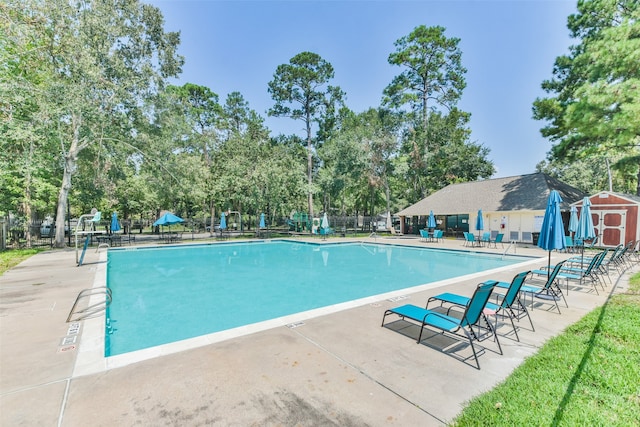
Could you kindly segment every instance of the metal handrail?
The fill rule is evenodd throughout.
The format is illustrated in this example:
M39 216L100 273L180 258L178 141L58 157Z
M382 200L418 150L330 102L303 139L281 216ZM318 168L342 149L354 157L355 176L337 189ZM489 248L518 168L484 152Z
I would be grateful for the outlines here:
M516 252L517 245L516 247L517 242L514 240L512 240L509 244L505 250L502 254L502 258L504 258L511 247L513 246L514 250L514 255Z
M100 243L97 247L95 252L98 253L101 248L104 248L109 249L110 247L111 246L107 243Z
M112 301L112 292L110 288L106 287L95 287L97 288L85 289L79 293L71 309L66 321L67 323L69 322L83 320L99 314L106 310ZM76 311L76 307L81 299L101 294L105 294L105 300L88 306L85 308ZM73 318L74 314L79 316Z

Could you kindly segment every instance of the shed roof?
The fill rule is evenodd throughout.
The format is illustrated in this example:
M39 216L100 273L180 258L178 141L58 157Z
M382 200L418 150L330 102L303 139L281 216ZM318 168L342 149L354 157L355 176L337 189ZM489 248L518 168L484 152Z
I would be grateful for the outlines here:
M640 204L640 196L629 194L607 191L601 191L588 197L593 200L600 198L606 198L607 195L613 195L615 198L625 200L632 203ZM572 205L578 206L582 206L583 198L572 203Z
M561 209L568 211L570 204L582 199L587 194L544 173L530 174L449 185L416 203L398 212L398 216L426 216L431 210L437 214L458 214L474 212L481 208L484 212L493 212L527 210L545 210L549 194L553 190L557 190L562 198Z

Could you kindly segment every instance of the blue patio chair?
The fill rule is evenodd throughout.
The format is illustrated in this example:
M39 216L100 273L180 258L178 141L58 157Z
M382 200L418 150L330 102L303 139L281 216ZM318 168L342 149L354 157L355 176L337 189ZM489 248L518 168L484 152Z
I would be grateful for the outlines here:
M496 303L488 302L486 305L485 312L489 311L496 315L500 314L508 316L512 325L517 341L519 341L519 337L517 331L514 321L524 317L528 317L532 330L535 331L531 318L524 304L520 301L519 297L520 291L530 271L526 271L517 274L509 285L505 294L496 294L494 289L494 295L496 295ZM429 303L433 301L440 301L440 307L445 303L460 306L465 306L469 304L470 298L461 295L450 293L442 293L428 299L426 308L428 309ZM502 299L498 303L498 295Z
M473 340L480 342L492 336L497 344L500 354L503 354L495 329L487 318L485 312L485 308L495 285L495 280L479 284L464 310L460 318L455 317L435 311L409 304L386 310L383 316L381 327L385 325L385 318L392 313L399 316L404 320L410 320L420 325L420 331L416 342L421 343L423 331L427 327L454 337L465 337L469 341L478 370L480 367ZM483 335L473 330L474 326L488 332Z
M480 240L480 244L487 245L487 246L490 244L491 240L491 233L489 232L484 232Z
M579 257L574 257L567 260L558 277L565 277L567 280L567 287L570 280L577 280L581 286L584 280L590 280L594 287L597 295L598 291L596 285L598 282L604 291L604 278L599 276L604 276L604 273L601 267L608 253L608 250L603 250L594 256L589 258L582 259ZM566 277L564 275L574 275L579 277Z
M433 240L437 242L438 242L442 241L443 237L443 230L434 230L433 235Z
M573 240L571 236L565 236L565 244L566 248L565 250L568 254L569 252L573 253L575 248Z
M323 227L319 228L319 234L323 240L327 240L326 239L329 235L334 234L334 230L331 228L321 228Z
M567 283L567 293L568 291L570 282L575 280L577 286L584 286L584 281L589 280L593 286L594 290L598 294L597 284L599 284L604 291L604 286L598 275L600 265L601 265L607 253L606 251L602 251L585 264L585 268L579 267L575 261L570 262L566 261L557 275L557 278L566 279ZM534 274L546 276L549 273L547 265L541 268L533 271ZM556 266L551 266L552 268Z
M562 298L567 308L568 306L566 299L559 286L556 279L565 262L564 260L554 266L553 271L545 270L545 274L548 277L540 287L535 284L523 284L520 292L531 295L532 299L532 309L533 307L533 298L534 296L541 299L552 301L559 313L561 314L561 312L557 301ZM501 288L508 289L511 284L504 282L498 282L496 285L497 288ZM530 278L530 281L535 280Z
M465 241L465 246L469 246L473 247L477 245L479 246L480 242L477 241L474 234L470 232L466 232L465 236L466 242Z
M469 243L468 232L463 232L464 240L464 246L467 246Z
M428 231L424 229L420 229L419 232L420 232L421 240L425 242L429 240L430 238Z
M493 247L497 249L497 245L498 243L501 244L502 248L504 248L504 244L503 242L504 234L502 233L498 233L500 234L497 234L495 239L490 242L493 246Z

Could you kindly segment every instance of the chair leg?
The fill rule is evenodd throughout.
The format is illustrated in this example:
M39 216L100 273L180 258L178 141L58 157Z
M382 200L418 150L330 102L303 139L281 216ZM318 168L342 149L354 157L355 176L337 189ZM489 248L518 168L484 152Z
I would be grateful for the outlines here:
M525 305L521 302L519 298L517 298L517 302L519 306L518 310L523 310L523 311L528 319L529 319L531 327L533 332L535 332L535 329L530 315Z
M472 349L473 355L476 362L477 368L479 371L480 369L480 367L479 362L475 348L473 344L473 338L466 329L463 328L463 330L466 335Z
M513 320L514 314L512 311L506 316L510 319L515 335L518 342L520 341L515 324ZM511 310L510 308L509 310ZM496 335L497 337L497 334Z

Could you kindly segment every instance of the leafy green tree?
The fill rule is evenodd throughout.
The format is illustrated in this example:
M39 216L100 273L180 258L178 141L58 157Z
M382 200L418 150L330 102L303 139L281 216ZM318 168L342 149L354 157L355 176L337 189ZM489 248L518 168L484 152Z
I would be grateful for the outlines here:
M221 140L221 134L220 129L224 121L224 113L223 108L219 103L219 96L207 87L187 83L181 87L171 86L167 88L168 95L177 101L178 110L174 111L176 122L185 121L185 133L179 138L183 141L182 156L183 168L186 175L181 174L181 179L186 179L190 182L189 191L182 194L183 197L189 195L185 201L190 200L185 207L185 213L195 210L209 212L211 217L215 217L215 198L212 186L213 174L213 158ZM201 157L199 159L188 159L189 156ZM195 206L200 206L196 210Z
M430 193L453 183L474 181L480 178L489 178L496 172L492 162L488 158L490 150L483 145L470 141L470 135L471 131L468 127L470 115L454 108L447 114L432 112L428 132L429 140L434 142L434 149L429 157L430 167L430 173L425 180L426 192Z
M44 40L34 38L25 28L25 22L39 23L27 11L12 4L1 4L0 9L0 95L0 179L0 213L17 212L24 220L27 245L31 245L32 230L26 225L42 212L48 212L55 204L55 187L59 185L59 180L52 172L57 165L51 154L57 151L58 147L50 137L50 131L42 125L45 112L40 106L44 87L49 83L51 75L40 67L41 53L46 48Z
M404 71L395 77L389 85L384 89L384 104L394 108L401 108L408 104L410 113L414 115L424 130L428 128L430 110L451 109L456 106L466 85L465 76L466 70L461 63L462 53L458 46L460 39L456 38L446 38L445 33L445 28L439 26L429 27L422 25L417 27L407 36L402 37L395 42L396 51L389 55L388 62L392 65L403 67Z
M634 162L625 168L623 159L628 158L624 152L616 155L608 154L595 154L572 160L557 159L550 157L536 165L536 170L550 175L589 194L594 194L605 189L632 194L635 190L637 164ZM617 165L616 169L612 169L611 165Z
M48 80L40 88L39 107L43 126L51 131L50 138L58 144L63 167L56 216L56 246L64 246L64 219L72 177L77 171L80 152L103 143L110 139L128 141L135 132L131 127L131 115L147 97L162 87L166 78L179 74L183 59L176 54L179 37L178 33L164 33L162 13L156 8L136 1L125 2L52 0L44 3L36 0L19 1L9 0L7 7L28 18L17 22L27 41L41 40L44 48L38 51L39 61L25 64L36 68L48 76Z
M542 88L551 96L536 99L533 106L534 119L547 121L547 125L541 129L541 134L555 142L551 154L553 158L565 162L594 156L626 154L611 166L627 172L632 164L636 174L636 194L640 195L640 121L638 117L640 109L640 56L640 7L637 0L580 0L578 4L578 12L568 17L568 26L571 36L579 42L570 48L569 53L557 58L554 65L553 78L542 83Z
M345 207L345 197L348 193L354 196L352 200L361 200L368 206L370 215L374 215L379 207L378 200L382 200L387 211L391 208L391 198L390 177L393 173L392 158L397 151L398 141L397 131L399 124L397 116L385 109L370 109L365 112L344 117L340 131L322 147L321 156L325 162L321 175L325 194L330 194L336 200L340 200L343 214ZM359 189L366 189L365 193L360 193Z
M466 85L465 78L466 69L462 66L462 53L459 47L460 38L447 38L443 27L427 27L423 25L417 27L407 36L401 38L395 42L396 51L389 55L388 63L405 68L384 90L383 103L405 114L405 126L399 159L407 163L407 168L401 168L405 173L405 185L396 180L405 189L398 189L398 194L404 194L410 202L415 202L431 192L451 183L489 177L494 173L493 165L487 158L488 148L469 142L470 132L468 125L470 114L457 110L456 106Z
M314 211L313 200L314 188L313 183L315 142L313 136L313 123L319 124L330 123L337 104L342 102L343 92L337 87L329 85L329 81L334 77L334 71L332 65L317 54L309 52L302 52L293 57L288 64L282 64L278 66L272 80L268 85L268 90L276 104L269 110L268 115L287 117L297 120L301 120L305 125L307 152L307 178L308 210L312 217ZM326 131L326 126L321 126Z

